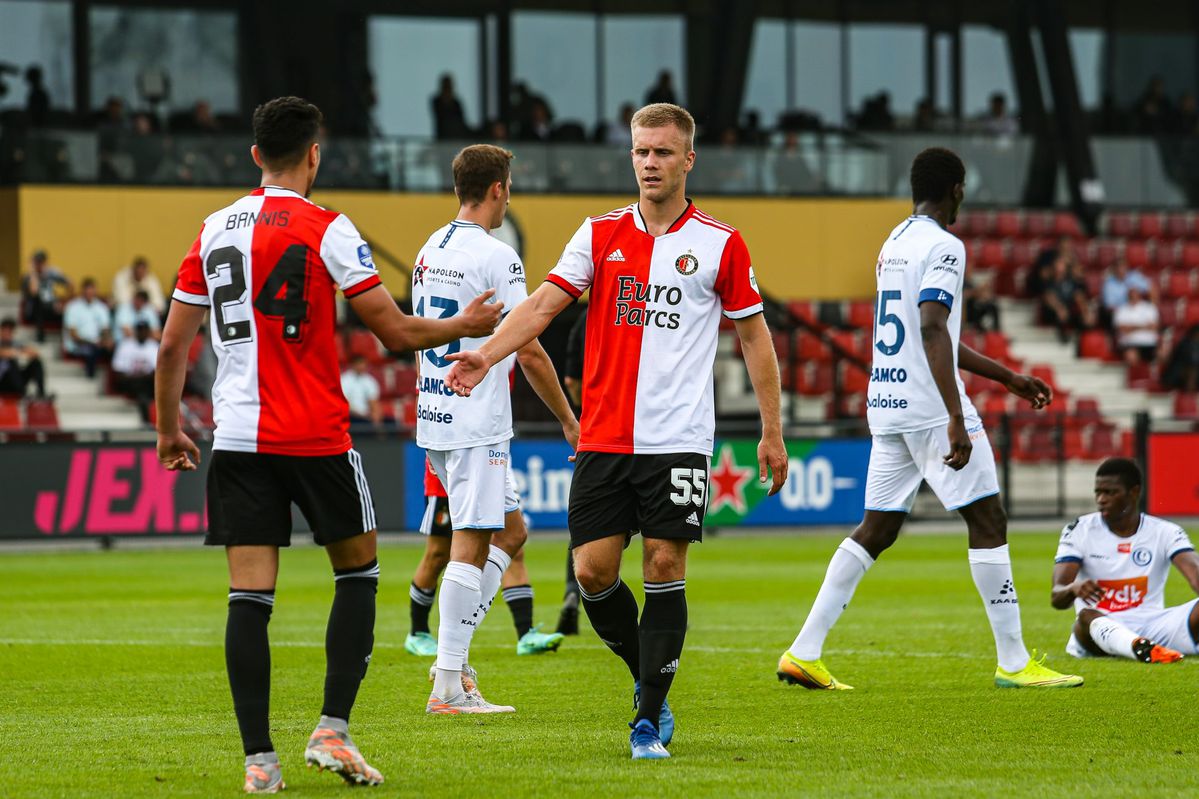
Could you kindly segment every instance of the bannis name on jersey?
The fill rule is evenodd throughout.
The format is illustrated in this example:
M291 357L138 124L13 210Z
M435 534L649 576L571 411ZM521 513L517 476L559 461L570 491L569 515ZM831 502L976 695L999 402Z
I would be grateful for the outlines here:
M758 482L757 441L718 441L714 450L710 475L708 511L705 522L708 526L789 523L851 523L859 518L864 500L865 468L869 452L869 440L833 440L829 441L788 441L789 477L781 492L772 498L767 495L769 485Z

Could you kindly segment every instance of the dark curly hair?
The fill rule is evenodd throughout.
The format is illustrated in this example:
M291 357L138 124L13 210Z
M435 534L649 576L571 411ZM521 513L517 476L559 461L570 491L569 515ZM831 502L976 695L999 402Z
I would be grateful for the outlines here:
M1143 483L1143 476L1141 470L1133 460L1125 458L1109 458L1101 463L1096 472L1096 477L1116 477L1125 489L1129 490L1135 487L1140 487Z
M273 168L288 168L298 163L318 137L323 116L318 107L299 97L286 96L274 99L257 107L253 115L253 127L254 141L266 163Z
M960 158L948 148L933 147L920 152L913 161L910 176L913 202L917 204L923 201L939 202L945 199L952 191L954 186L965 182L965 167Z

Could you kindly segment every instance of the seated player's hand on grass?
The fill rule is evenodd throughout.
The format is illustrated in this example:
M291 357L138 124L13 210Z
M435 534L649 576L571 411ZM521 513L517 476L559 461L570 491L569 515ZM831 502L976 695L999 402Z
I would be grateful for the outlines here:
M1007 390L1011 393L1030 402L1031 407L1035 410L1043 409L1051 403L1053 398L1053 389L1041 379L1030 375L1015 374L1006 385Z
M496 292L489 288L469 303L463 312L462 319L465 326L465 335L471 337L482 337L491 335L499 324L504 306L502 302L490 302Z
M1106 592L1094 579L1087 579L1085 580L1076 580L1071 587L1076 597L1091 605L1096 604L1103 599Z
M446 385L459 396L469 397L472 389L482 382L490 367L483 355L477 351L462 351L457 353L448 354L445 359L456 362L446 376Z
M764 436L758 445L759 479L761 483L766 483L768 474L772 479L772 484L767 495L773 495L779 492L786 481L788 473L789 461L784 443L781 436Z
M191 471L196 470L201 458L200 450L192 440L180 430L173 435L159 434L157 447L158 457L161 465L169 471Z
M969 462L972 450L972 444L966 429L963 416L951 417L948 426L948 436L950 448L950 452L943 457L944 464L957 471L965 467Z

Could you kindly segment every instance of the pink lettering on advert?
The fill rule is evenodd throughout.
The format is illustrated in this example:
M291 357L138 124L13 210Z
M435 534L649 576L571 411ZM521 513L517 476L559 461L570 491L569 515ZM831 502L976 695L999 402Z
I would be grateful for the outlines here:
M61 520L59 520L58 531L64 533L69 532L79 524L85 504L89 474L92 460L92 450L84 448L75 451L71 458L66 489L66 499ZM58 491L43 491L38 493L35 505L35 523L41 532L49 534L55 531L55 518L59 503L60 495Z
M145 531L144 525L139 529L132 526L137 511L124 513L112 511L112 504L117 501L129 499L132 489L130 481L118 476L119 472L129 470L135 465L136 453L132 448L118 448L98 451L95 469L90 503L89 503L85 529L88 534L101 534Z
M179 473L167 470L160 465L155 449L142 449L141 454L141 484L137 504L133 511L133 531L139 532L147 529L152 513L153 517L153 532L173 533L175 522L175 506L174 499L175 483Z

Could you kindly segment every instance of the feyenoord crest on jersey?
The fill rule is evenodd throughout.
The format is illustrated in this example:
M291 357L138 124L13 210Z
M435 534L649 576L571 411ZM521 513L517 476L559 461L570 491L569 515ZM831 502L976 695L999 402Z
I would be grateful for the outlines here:
M678 272L686 277L695 274L699 268L699 263L697 258L689 252L678 257L675 262L675 267Z

